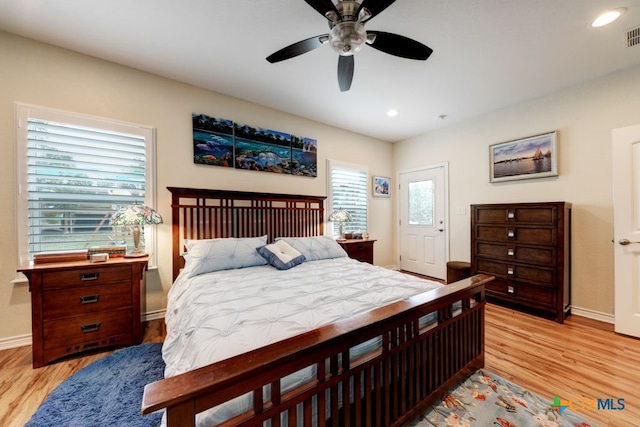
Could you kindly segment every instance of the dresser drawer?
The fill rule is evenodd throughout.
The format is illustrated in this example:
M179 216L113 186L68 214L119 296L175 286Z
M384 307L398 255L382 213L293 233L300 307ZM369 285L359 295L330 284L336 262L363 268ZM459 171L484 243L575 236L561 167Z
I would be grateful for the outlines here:
M131 282L131 268L128 266L119 266L106 268L95 267L81 268L70 270L65 270L46 272L43 273L43 281L42 288L49 289L80 285L90 285L124 281Z
M509 279L526 281L541 286L552 287L556 284L554 280L556 270L552 268L547 268L516 264L507 263L476 258L476 272L499 276Z
M556 223L557 217L557 206L504 206L497 205L488 207L477 207L475 214L476 223L506 223L541 224L552 225Z
M486 284L486 288L487 296L498 298L502 300L515 302L535 308L551 309L555 307L556 301L556 295L554 290L550 288L533 286L523 283L497 278Z
M486 225L478 225L475 230L476 234L476 240L483 240L497 242L514 242L526 244L541 245L556 245L557 233L555 228L531 227Z
M105 285L77 286L54 291L45 291L43 294L43 320L50 320L63 317L73 316L132 306L132 295L131 284L128 282L119 282Z
M102 340L112 336L127 334L132 334L132 312L131 308L100 312L62 319L43 322L44 334L46 338L44 345L44 349L68 346Z
M541 265L552 266L556 263L556 247L541 247L523 246L514 244L490 243L489 242L477 242L476 253L478 257L490 258L504 260L512 260Z

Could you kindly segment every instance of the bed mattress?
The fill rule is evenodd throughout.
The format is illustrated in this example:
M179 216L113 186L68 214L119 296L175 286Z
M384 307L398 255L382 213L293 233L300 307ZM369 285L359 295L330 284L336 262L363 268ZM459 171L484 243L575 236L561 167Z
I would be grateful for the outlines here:
M193 277L179 276L170 291L166 316L167 334L163 347L163 357L166 363L165 378L195 369L370 310L442 286L441 284L343 257L305 262L288 270L277 270L268 265L206 273ZM198 423L206 425L214 424L248 409L249 399L237 399L225 409L215 408L199 419ZM299 374L295 381L303 381L314 373L308 372ZM283 384L283 389L293 384Z

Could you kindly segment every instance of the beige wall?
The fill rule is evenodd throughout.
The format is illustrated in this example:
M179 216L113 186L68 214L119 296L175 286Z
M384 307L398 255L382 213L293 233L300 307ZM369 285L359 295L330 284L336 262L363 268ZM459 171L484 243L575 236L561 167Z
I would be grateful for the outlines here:
M26 283L14 283L16 264L15 208L14 204L16 179L15 158L15 124L14 111L16 102L97 116L150 126L157 128L157 207L167 223L170 219L170 195L165 187L172 186L326 195L326 159L332 159L367 165L370 175L392 176L392 144L352 133L177 82L5 33L0 32L0 141L3 151L0 161L0 199L6 201L0 205L0 264L0 348L20 339L26 340L30 331L30 297ZM317 139L319 145L318 178L307 178L194 165L192 156L191 117L192 112L227 118L260 127L271 128ZM158 271L149 271L147 291L147 308L150 312L165 308L165 296L171 284L170 224L158 226ZM393 264L393 232L388 223L393 214L393 199L371 199L369 234L378 240L375 250L375 263L382 265Z
M572 239L573 305L580 308L610 315L614 312L612 171L611 158L611 129L640 124L640 69L636 68L611 75L564 90L396 144L394 148L395 170L399 171L441 162L449 161L450 251L451 259L468 261L470 257L469 205L476 203L513 202L567 201L573 203L573 220ZM496 183L489 183L489 145L553 130L558 130L559 177ZM457 208L467 207L467 215L456 215Z

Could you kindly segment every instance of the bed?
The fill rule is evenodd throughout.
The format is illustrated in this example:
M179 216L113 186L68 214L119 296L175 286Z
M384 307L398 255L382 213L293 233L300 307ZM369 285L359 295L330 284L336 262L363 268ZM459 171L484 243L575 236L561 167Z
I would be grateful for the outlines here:
M165 379L146 385L142 405L143 415L164 409L167 426L221 425L322 426L407 425L451 387L484 365L484 284L493 278L482 274L445 286L349 259L339 245L324 236L324 197L318 197L169 187L172 194L173 283L166 316L167 334L162 352L167 364ZM262 252L265 247L290 249L293 265L283 266ZM219 266L230 262L233 268Z

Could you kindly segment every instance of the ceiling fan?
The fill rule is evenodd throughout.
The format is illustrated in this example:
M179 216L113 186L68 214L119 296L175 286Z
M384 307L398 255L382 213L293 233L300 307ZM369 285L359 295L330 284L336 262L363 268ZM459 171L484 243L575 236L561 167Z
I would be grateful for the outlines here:
M379 31L365 31L364 24L392 4L396 0L374 0L346 1L338 0L336 5L330 0L305 0L309 5L326 18L329 22L330 33L309 38L295 43L277 51L266 58L271 63L277 62L292 58L315 49L328 42L333 49L339 54L338 69L338 81L341 92L350 90L354 71L354 54L359 51L367 44L376 49L389 54L409 59L426 60L431 54L433 50L419 42L403 36L391 33Z

